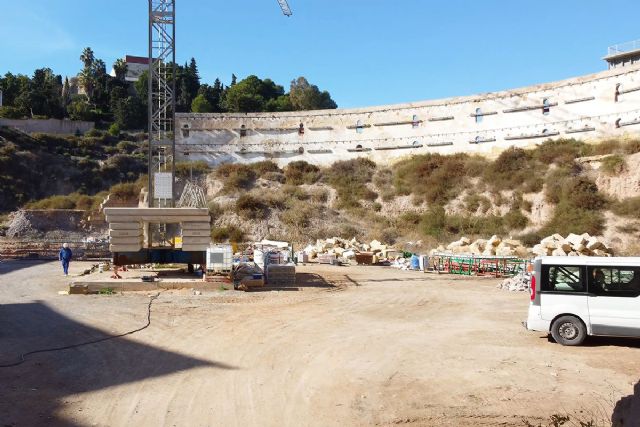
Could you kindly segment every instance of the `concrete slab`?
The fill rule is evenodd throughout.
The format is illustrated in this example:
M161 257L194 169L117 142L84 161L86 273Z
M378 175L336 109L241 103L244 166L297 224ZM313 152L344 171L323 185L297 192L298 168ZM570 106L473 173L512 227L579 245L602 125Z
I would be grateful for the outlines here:
M186 223L183 223L181 229L182 227L183 232L187 230L210 230L211 226L209 222L185 222Z
M211 232L209 228L205 229L199 230L182 230L182 235L184 238L191 237L210 237Z
M104 214L108 216L114 215L133 216L199 216L208 215L209 213L208 208L142 208L120 207L112 207L108 208L104 208Z
M140 236L135 236L131 237L111 237L110 240L110 244L115 245L127 245L131 244L142 245L142 237Z
M186 223L191 222L210 223L210 216L191 216L169 215L144 215L136 216L112 214L106 216L106 221L109 223L117 222L121 223L126 222L139 222L141 221L153 223Z
M136 222L111 222L109 225L111 230L133 230L142 229L142 223L140 222L134 221Z
M142 229L132 230L115 230L111 229L110 231L109 229L109 236L113 238L114 237L138 237L143 236L143 231Z

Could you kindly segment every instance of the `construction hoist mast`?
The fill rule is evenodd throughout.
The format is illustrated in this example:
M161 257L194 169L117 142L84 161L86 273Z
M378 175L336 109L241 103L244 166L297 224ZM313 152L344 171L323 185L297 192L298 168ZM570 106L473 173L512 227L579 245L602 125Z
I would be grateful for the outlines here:
M174 130L175 116L175 84L176 66L175 43L175 0L149 0L149 55L148 92L148 121L149 141L148 164L149 182L148 207L173 207L175 202L174 185L175 153L175 134Z
M176 147L175 121L176 99L176 82L175 17L175 0L149 0L149 53L148 92L148 126L149 136L148 169L149 178L148 185L148 207L174 207L176 199L174 190ZM277 0L284 15L291 16L292 12L286 0Z

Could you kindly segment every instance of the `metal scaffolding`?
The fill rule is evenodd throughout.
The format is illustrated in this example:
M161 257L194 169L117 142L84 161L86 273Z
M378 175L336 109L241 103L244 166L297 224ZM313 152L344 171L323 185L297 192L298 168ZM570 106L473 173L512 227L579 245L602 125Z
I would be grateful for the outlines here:
M175 80L176 71L175 44L175 0L149 0L149 72L148 87L149 151L148 155L149 187L149 207L172 207L175 202L174 188L175 152Z

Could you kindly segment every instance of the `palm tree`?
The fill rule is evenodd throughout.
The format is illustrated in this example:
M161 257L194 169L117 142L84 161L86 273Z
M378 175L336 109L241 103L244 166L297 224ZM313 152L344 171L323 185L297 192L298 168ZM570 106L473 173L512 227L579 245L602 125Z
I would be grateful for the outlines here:
M125 80L126 75L128 66L127 65L126 61L122 59L117 59L114 64L113 66L115 73L117 79L123 81Z
M90 47L86 47L85 49L84 47L82 54L81 53L80 59L83 63L85 68L91 68L95 61L95 56L93 51Z
M78 75L79 82L85 93L90 103L96 85L96 81L91 69L85 67Z
M93 67L95 78L99 78L105 75L106 73L106 65L103 60L99 59L96 59L94 63L92 69Z

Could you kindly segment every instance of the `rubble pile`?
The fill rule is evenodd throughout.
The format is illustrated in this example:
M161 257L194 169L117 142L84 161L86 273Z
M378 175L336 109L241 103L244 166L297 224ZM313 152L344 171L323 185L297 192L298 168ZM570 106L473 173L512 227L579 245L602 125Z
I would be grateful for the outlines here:
M536 256L613 256L613 250L597 237L591 236L587 233L580 235L571 233L565 238L558 234L546 237L539 244L534 246L531 251Z
M33 232L33 228L31 223L27 217L24 210L19 210L9 215L10 220L8 229L6 233L7 237L14 238L19 236L23 236Z
M587 233L580 235L571 233L566 238L559 234L546 237L538 244L531 248L526 247L519 240L509 239L502 239L494 234L489 240L479 239L472 242L469 238L463 237L457 241L451 243L445 247L441 246L431 251L431 255L440 253L444 253L483 256L500 256L504 257L515 256L522 258L541 256L613 256L613 251L607 244L597 237L591 236Z
M515 276L505 279L504 281L497 285L498 289L506 290L514 292L517 291L523 292L525 291L529 291L530 287L531 279L531 274L524 272L520 272Z
M485 256L512 256L527 257L530 252L519 240L509 239L503 239L495 235L488 240L482 239L478 239L473 242L467 237L463 237L457 241L451 243L445 247L441 246L431 251L431 254L440 253L463 254Z
M354 238L350 240L335 237L327 239L318 239L315 244L309 245L302 251L308 255L308 259L341 258L345 260L351 260L364 263L375 263L381 260L394 260L403 253L395 249L376 240L374 240L369 243L360 243Z

